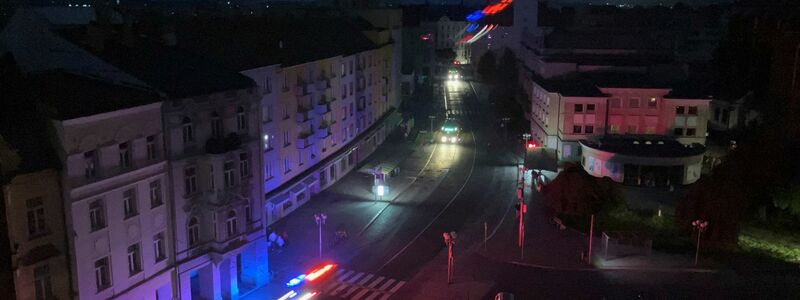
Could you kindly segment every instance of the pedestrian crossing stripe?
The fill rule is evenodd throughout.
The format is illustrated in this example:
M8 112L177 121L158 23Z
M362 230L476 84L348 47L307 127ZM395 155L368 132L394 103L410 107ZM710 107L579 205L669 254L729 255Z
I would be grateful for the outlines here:
M357 300L384 300L388 299L402 287L407 282L373 274L344 269L338 269L335 275L336 280L322 288L322 294L344 299Z

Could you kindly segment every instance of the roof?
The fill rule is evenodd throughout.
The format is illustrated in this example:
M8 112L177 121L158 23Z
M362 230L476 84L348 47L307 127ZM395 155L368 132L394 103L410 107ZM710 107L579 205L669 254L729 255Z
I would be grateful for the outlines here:
M675 38L673 34L668 32L661 32L649 30L645 31L633 29L582 29L570 30L558 28L545 37L545 48L562 49L613 49L646 50L670 50L674 47L673 42Z
M371 26L360 18L336 17L322 16L302 19L289 16L278 17L248 16L233 18L188 18L177 22L178 44L192 49L206 56L219 58L227 67L241 71L254 68L279 64L289 66L342 55L347 56L379 47L365 36L361 31L372 30Z
M650 66L656 64L668 64L674 62L674 57L668 54L658 55L647 55L641 54L623 55L615 54L611 55L572 53L562 53L560 54L549 54L542 57L542 60L548 62L562 62L575 63L581 65L602 65L625 66Z
M551 78L544 78L526 67L533 81L549 92L556 92L564 96L583 97L601 97L606 95L600 91L595 84L578 75L574 75Z
M77 28L61 30L62 35L91 53L143 81L160 92L164 93L172 98L183 98L249 88L255 85L252 80L234 70L223 67L213 60L194 53L179 46L166 46L152 38L138 36L131 38L135 41L127 45L121 44L121 29L110 30L109 38L106 39L102 50L91 47L86 43L86 26Z
M580 143L587 147L598 150L623 155L645 157L685 157L705 154L705 146L701 144L696 143L689 145L685 145L673 139L666 138L663 136L654 136L650 138L646 137L631 138L629 137L607 137L596 140L581 140Z

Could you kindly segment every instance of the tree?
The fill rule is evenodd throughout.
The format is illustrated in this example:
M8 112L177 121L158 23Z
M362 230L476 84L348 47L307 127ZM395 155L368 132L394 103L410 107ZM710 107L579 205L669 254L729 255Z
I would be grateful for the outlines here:
M780 188L773 194L773 204L778 208L785 211L790 214L796 217L800 217L800 183L795 182L790 184L786 187Z
M496 74L497 79L499 83L507 85L514 85L518 80L517 60L515 55L510 49L506 48L499 62Z
M609 179L602 179L596 178L590 175L578 164L570 164L550 183L543 187L542 192L545 205L557 213L561 214L581 216L586 216L604 210L610 210L624 204L624 202Z
M497 67L496 58L493 52L490 50L484 54L480 57L477 68L478 73L485 82L489 83L494 82L494 79Z

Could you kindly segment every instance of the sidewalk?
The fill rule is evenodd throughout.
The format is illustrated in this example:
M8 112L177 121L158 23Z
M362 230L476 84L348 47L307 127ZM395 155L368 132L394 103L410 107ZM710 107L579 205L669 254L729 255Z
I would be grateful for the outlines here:
M337 253L346 250L344 245L363 228L380 209L403 192L413 182L416 175L433 150L433 146L421 147L414 144L410 136L407 142L397 133L390 136L363 164L378 164L389 158L397 160L401 171L398 175L389 178L387 184L392 187L382 201L375 201L371 188L373 179L371 175L366 175L353 170L331 187L312 197L309 202L286 217L273 224L271 228L279 233L287 232L288 238L286 246L279 252L272 252L269 256L269 264L272 277L271 282L239 299L276 299L287 291L285 284L289 279L323 262L319 257L319 227L315 224L314 213L324 212L327 216L327 222L322 228L323 241L322 245L323 257L328 258L346 257L345 253ZM334 247L332 240L338 228L344 229L350 234L351 238ZM345 265L349 262L336 259L337 264Z

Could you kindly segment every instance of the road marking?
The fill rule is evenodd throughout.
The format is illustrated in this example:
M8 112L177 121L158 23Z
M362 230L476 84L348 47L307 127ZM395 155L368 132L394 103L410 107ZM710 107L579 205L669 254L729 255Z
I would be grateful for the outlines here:
M460 188L456 193L449 201L429 223L408 243L398 252L383 264L378 270L378 273L389 264L401 254L423 234L450 206L454 201L460 194L466 186L469 181L474 170L475 163L477 154L477 139L475 136L474 131L469 131L472 137L473 149L473 157L471 167L470 165L470 170L466 179Z
M386 299L398 291L407 282L389 278L370 273L359 272L351 270L340 269L336 271L338 276L336 281L322 288L321 290L323 294L338 298L354 300Z

